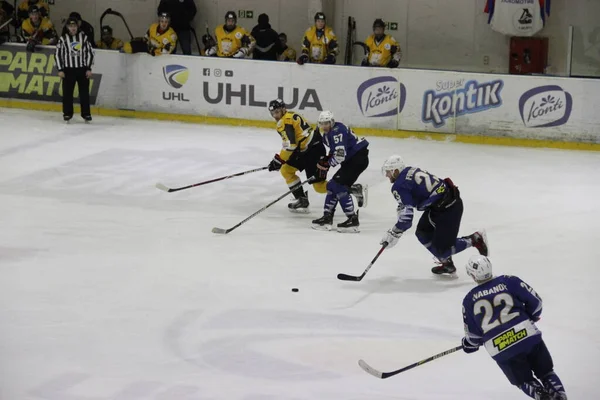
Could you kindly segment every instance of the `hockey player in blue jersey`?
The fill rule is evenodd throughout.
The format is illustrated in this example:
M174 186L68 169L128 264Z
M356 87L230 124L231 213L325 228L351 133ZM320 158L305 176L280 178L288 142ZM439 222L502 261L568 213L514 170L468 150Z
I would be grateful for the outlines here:
M423 213L418 223L415 234L420 242L436 257L440 265L433 267L431 271L435 274L454 274L456 270L451 256L473 246L483 255L488 255L488 247L485 232L476 232L466 237L457 238L463 211L463 204L458 189L449 178L442 180L427 172L416 167L406 166L401 157L394 155L387 159L382 168L382 172L393 184L391 190L398 203L397 211L398 219L395 225L389 229L381 240L381 244L387 243L387 248L393 247L404 232L408 230L412 225L415 208Z
M483 345L512 384L518 387L528 396L537 400L566 400L567 398L562 382L553 370L553 362L550 354L535 323L539 320L542 310L542 300L532 288L517 277L504 275L493 277L491 263L487 257L480 255L471 257L466 266L467 273L478 285L469 292L464 299L462 308L465 331L465 336L462 342L464 352L471 353L477 351Z
M368 152L368 142L363 138L358 138L349 127L340 122L335 122L332 111L322 111L318 119L318 125L316 132L322 133L324 144L329 148L329 154L321 159L317 166L321 177L325 178L330 167L334 167L339 164L340 168L327 183L327 193L324 206L324 215L320 218L312 221L314 230L332 230L334 212L338 203L347 217L347 221L337 224L337 232L359 232L359 223L358 212L355 208L351 194L356 196L359 208L365 206L367 199L367 187L355 183L361 173L367 168L369 163Z

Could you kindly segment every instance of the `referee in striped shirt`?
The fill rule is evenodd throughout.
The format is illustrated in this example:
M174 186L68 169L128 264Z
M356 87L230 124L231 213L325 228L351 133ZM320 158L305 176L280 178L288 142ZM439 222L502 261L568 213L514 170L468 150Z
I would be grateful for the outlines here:
M58 74L62 79L63 101L63 117L65 121L69 121L73 116L73 98L75 83L78 85L81 109L81 116L87 122L91 121L89 90L89 80L92 75L91 67L94 59L94 55L91 42L84 33L79 30L77 20L73 18L69 18L66 23L68 30L63 36L61 36L57 45L55 57Z

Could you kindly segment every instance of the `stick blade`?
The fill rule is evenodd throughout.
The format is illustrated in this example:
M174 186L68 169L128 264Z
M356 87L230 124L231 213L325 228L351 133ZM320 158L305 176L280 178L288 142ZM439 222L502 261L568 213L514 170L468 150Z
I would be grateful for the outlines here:
M341 273L337 275L337 277L339 280L348 281L358 281L362 280L362 276L354 276Z
M366 372L375 377L382 379L384 379L383 374L383 373L379 371L368 365L365 361L361 359L361 360L358 361L358 365Z
M219 234L227 234L229 232L228 230L216 227L215 226L212 230L212 233Z
M159 182L160 183L156 183L156 188L162 191L168 192L172 191L170 189L163 184Z

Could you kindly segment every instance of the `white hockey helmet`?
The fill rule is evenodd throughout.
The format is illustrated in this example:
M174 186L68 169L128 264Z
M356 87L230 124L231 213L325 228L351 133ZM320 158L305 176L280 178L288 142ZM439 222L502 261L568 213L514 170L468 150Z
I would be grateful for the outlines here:
M480 255L476 255L471 257L468 261L466 265L466 272L471 278L477 282L482 282L490 279L493 277L492 270L492 265L490 261L486 256Z
M384 177L386 177L388 171L396 171L394 170L402 171L405 167L406 166L401 156L397 155L392 155L385 161L383 165L381 170Z
M328 110L326 110L321 112L318 118L318 123L319 125L324 124L329 122L332 126L335 123L334 116L332 112Z

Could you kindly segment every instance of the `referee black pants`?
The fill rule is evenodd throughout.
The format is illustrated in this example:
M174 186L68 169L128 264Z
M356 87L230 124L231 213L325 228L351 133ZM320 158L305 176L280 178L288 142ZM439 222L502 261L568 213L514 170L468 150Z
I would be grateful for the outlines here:
M90 82L86 75L86 68L66 68L63 70L65 77L62 82L63 98L63 115L71 117L73 116L73 96L76 82L79 90L79 96L81 108L81 117L91 116L90 107L89 87Z

